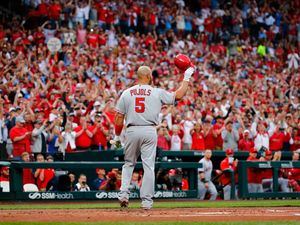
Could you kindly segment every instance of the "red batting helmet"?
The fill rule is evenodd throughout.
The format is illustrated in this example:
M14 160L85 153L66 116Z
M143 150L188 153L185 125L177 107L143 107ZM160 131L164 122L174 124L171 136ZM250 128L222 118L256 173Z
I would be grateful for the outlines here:
M189 57L183 54L179 54L175 56L174 63L176 66L178 68L183 71L184 71L191 66L191 61Z

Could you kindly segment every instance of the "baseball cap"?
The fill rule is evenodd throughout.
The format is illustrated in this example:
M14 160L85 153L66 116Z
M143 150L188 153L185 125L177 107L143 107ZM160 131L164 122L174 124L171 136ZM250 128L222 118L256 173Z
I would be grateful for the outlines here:
M233 155L234 153L233 149L229 148L230 149L226 149L226 155Z
M9 113L13 111L15 112L17 110L13 107L10 107L9 109Z
M35 109L34 110L35 113L39 113L41 111L37 108Z
M26 122L22 116L17 116L16 118L16 122L25 123Z
M19 98L22 98L23 96L20 92L18 95Z
M21 110L21 107L17 106L16 109L17 110Z
M256 148L254 148L254 147L250 149L250 153L257 153L258 152Z
M244 130L243 134L244 132L244 134L247 133L249 134L251 132L248 130Z
M93 104L94 107L99 106L101 106L101 103L99 101L95 101L94 106Z
M75 113L74 112L70 112L69 115L70 116L75 116Z

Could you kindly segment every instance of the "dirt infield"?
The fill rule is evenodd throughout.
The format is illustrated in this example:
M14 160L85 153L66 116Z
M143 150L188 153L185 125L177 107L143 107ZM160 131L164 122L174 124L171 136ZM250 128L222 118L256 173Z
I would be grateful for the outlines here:
M281 220L300 221L300 208L292 207L256 208L254 208L185 208L163 209L154 209L147 211L139 209L73 209L67 209L29 210L1 210L0 213L1 222L11 222L22 221L33 222L31 221L40 222L88 222L111 221L132 221L136 222L147 221L208 221L206 222L214 221L276 221Z

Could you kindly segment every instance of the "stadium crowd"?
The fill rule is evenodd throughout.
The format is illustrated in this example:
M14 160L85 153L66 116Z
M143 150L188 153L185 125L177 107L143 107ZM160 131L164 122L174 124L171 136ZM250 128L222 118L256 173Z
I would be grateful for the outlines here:
M182 0L143 1L129 0L112 1L98 0L69 0L37 1L24 1L24 17L3 18L0 27L0 127L0 159L20 160L25 152L39 156L52 156L59 152L64 154L82 150L106 150L115 148L110 143L114 136L114 108L116 101L124 89L135 82L135 71L141 64L150 65L153 70L154 85L173 91L181 79L181 72L173 65L173 59L176 54L181 53L189 55L197 69L187 95L183 100L170 107L164 107L160 115L161 123L157 126L158 134L158 147L164 150L208 150L259 151L263 149L267 152L296 151L300 148L300 75L299 71L300 29L300 1L266 0L223 1L213 0L197 1L186 3ZM48 41L54 37L60 39L62 46L58 52L50 52L47 46Z

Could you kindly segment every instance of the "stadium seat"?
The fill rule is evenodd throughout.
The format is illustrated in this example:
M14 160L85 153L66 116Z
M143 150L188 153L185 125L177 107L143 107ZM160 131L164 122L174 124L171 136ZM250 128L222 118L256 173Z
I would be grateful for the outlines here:
M9 181L1 181L0 184L0 189L2 189L2 192L10 192L10 185Z
M37 186L34 184L27 184L23 185L23 188L24 192L38 192L39 191Z

